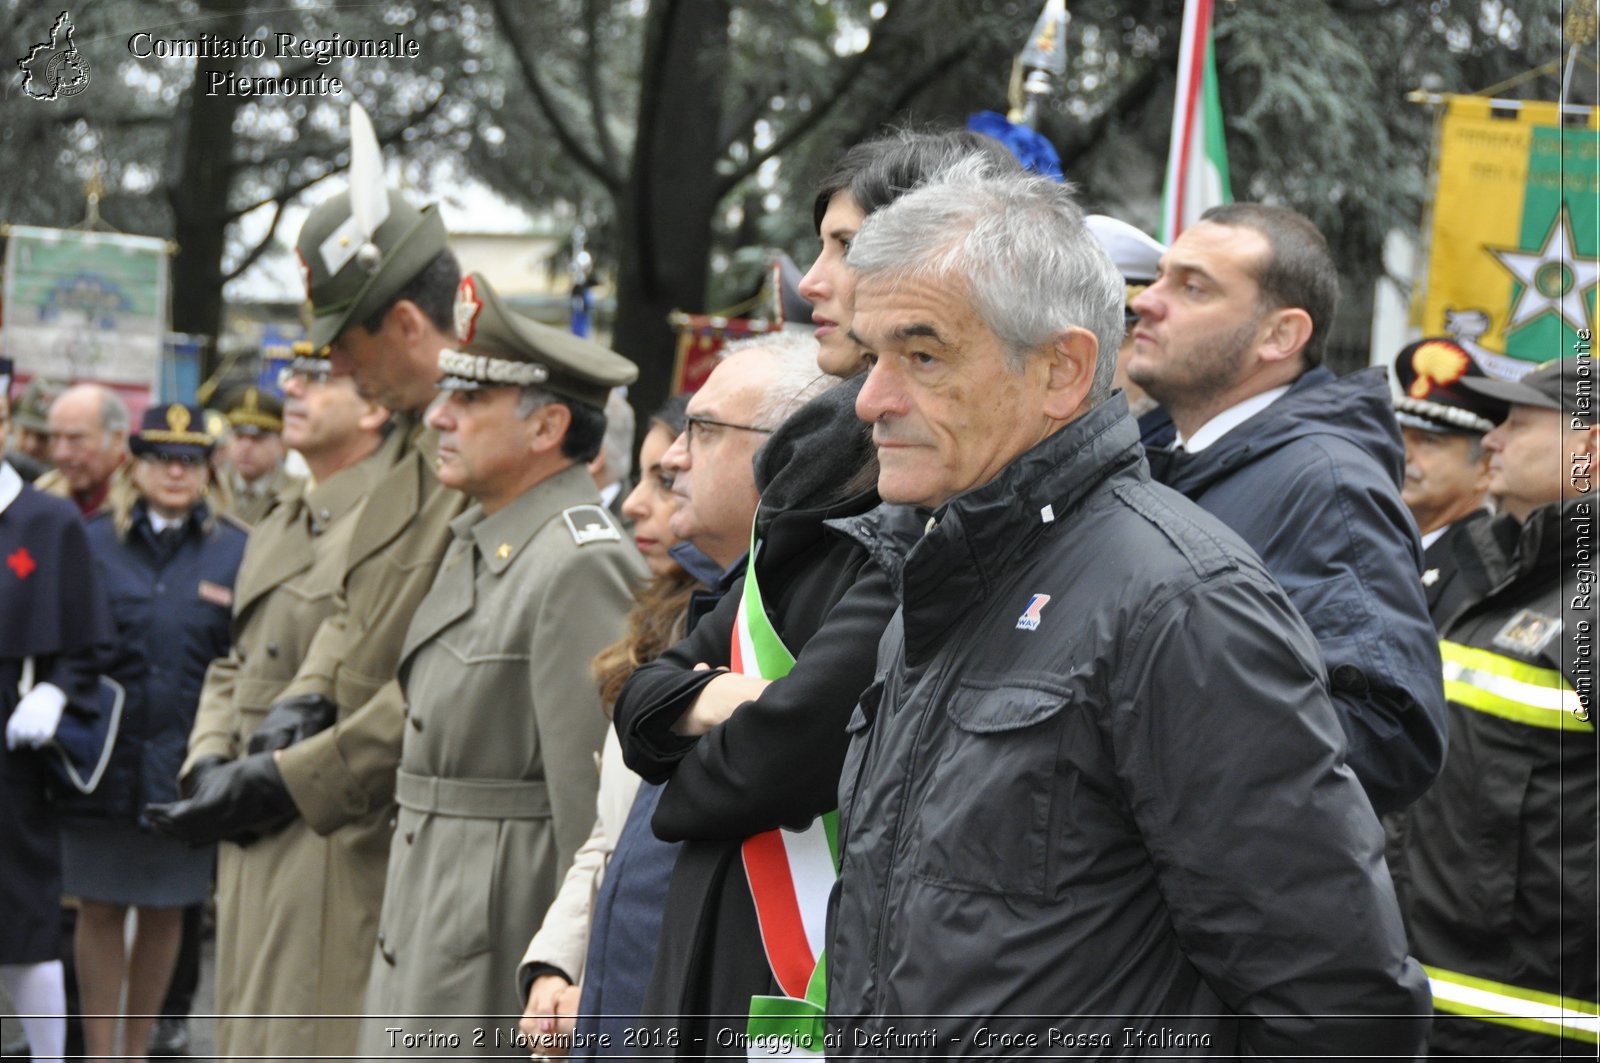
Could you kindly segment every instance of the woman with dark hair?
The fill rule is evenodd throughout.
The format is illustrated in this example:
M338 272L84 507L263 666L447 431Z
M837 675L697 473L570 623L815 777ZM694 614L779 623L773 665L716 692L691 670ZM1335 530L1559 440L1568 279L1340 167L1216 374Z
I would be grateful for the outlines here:
M846 152L819 185L813 206L813 217L821 245L818 256L800 283L799 291L812 305L812 318L820 346L819 367L834 376L850 378L863 368L860 354L848 333L853 312L854 278L845 261L849 246L864 219L956 161L975 155L990 160L999 173L1020 167L1004 146L992 138L965 129L936 134L902 131L857 145Z
M65 804L63 838L64 891L80 899L76 954L87 1055L110 1057L125 985L127 993L122 1057L141 1061L178 953L183 908L204 902L210 893L214 853L156 833L142 811L147 804L173 801L206 671L212 661L229 653L233 587L247 537L242 525L213 511L206 500L214 438L206 431L203 411L195 407L173 404L146 410L140 431L129 440L134 460L127 481L114 483L107 507L87 523L90 549L109 600L119 644L109 672L127 691L122 724L108 767L96 791ZM130 907L137 913L131 949L124 946L124 923Z
M855 285L843 257L863 217L960 160L976 155L990 160L996 173L1020 168L998 143L964 132L891 134L848 151L817 196L821 252L802 289L817 310L820 369L849 380L804 406L781 425L754 459L761 497L746 574L684 641L632 674L616 707L616 724L628 763L648 781L666 783L651 824L659 838L684 842L666 898L667 920L641 1015L664 1017L648 1048L678 1055L745 1055L741 1036L755 996L805 997L805 974L796 978L762 941L774 922L765 889L752 890L747 872L779 827L804 828L835 809L850 715L874 674L877 643L898 602L889 575L855 542L824 527L827 520L861 515L879 506L870 429L854 416L863 362L848 337ZM760 677L731 670L733 640L751 636L779 646L794 663L785 675ZM779 868L780 874L819 886L797 905L814 926L833 867ZM762 606L739 614L746 598Z
M609 730L603 751L596 821L590 837L578 851L557 895L529 944L518 973L526 1006L519 1028L525 1037L551 1054L561 1054L564 1039L574 1031L581 991L598 992L598 987L583 987L588 955L608 953L608 929L614 924L605 877L627 872L618 844L641 781L623 762L615 730ZM592 665L603 706L609 715L628 675L682 638L690 599L703 585L674 557L678 543L668 526L677 503L661 458L686 426L687 396L672 397L653 417L638 454L639 480L623 502L622 513L634 522L634 539L654 579L639 592L628 618L627 635L598 654ZM652 943L659 928L659 911L647 932Z

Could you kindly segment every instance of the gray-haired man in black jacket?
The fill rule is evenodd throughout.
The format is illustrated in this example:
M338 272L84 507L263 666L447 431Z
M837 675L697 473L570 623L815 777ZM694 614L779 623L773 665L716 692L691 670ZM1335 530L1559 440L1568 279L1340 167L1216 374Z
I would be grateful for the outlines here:
M995 1056L1090 1054L1415 1055L1428 1027L1426 976L1407 954L1376 817L1344 759L1345 743L1315 639L1259 559L1215 518L1150 480L1134 423L1110 384L1121 319L1122 283L1064 187L1032 177L974 180L958 171L868 218L849 253L860 276L852 329L872 366L856 411L873 425L883 499L931 508L934 517L894 572L904 602L880 645L879 680L861 699L840 787L842 867L828 941L828 1054Z

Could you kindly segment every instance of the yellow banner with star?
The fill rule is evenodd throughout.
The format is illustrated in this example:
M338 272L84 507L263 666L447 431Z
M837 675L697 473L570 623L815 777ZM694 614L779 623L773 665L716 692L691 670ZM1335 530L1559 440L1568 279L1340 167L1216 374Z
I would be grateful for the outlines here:
M1537 363L1570 355L1580 343L1591 340L1596 318L1596 286L1600 273L1600 109L1567 107L1564 114L1557 104L1458 96L1449 99L1439 130L1428 271L1420 324L1425 335L1452 335L1493 375L1514 379Z

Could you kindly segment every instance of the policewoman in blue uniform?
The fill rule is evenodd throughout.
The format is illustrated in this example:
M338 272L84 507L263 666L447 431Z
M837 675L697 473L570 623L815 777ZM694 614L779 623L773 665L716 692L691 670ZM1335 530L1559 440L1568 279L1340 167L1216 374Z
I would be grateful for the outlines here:
M129 446L134 458L130 479L88 524L90 551L107 592L118 643L109 672L127 690L122 725L108 770L94 793L68 802L63 830L64 888L82 901L75 951L88 1055L110 1056L125 975L128 993L123 1056L144 1059L153 1016L159 1010L179 946L182 909L208 897L214 858L212 847L194 848L156 833L140 812L147 803L173 801L207 665L229 651L232 590L246 541L245 525L214 512L206 500L214 438L207 433L200 408L172 403L149 408ZM131 951L124 951L124 921L130 906L138 913Z

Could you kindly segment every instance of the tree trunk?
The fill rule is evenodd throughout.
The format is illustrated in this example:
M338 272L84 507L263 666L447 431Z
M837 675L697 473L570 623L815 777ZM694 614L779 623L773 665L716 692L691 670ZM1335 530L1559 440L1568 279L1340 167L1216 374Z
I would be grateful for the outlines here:
M205 58L197 59L182 135L183 139L176 174L166 190L174 221L174 237L179 249L172 264L172 329L203 338L201 379L215 370L216 339L220 332L223 307L223 265L229 196L233 178L234 117L242 98L226 94L205 95L210 73L235 68L238 60ZM203 21L210 33L223 38L237 38L243 34L246 10L233 0L202 0Z
M629 394L642 430L648 427L647 417L666 399L670 388L675 339L666 317L672 311L704 312L717 195L715 165L722 146L718 139L729 50L730 0L658 0L651 4L641 80L638 129L629 178L619 206L621 240L614 347L639 365L640 378Z

